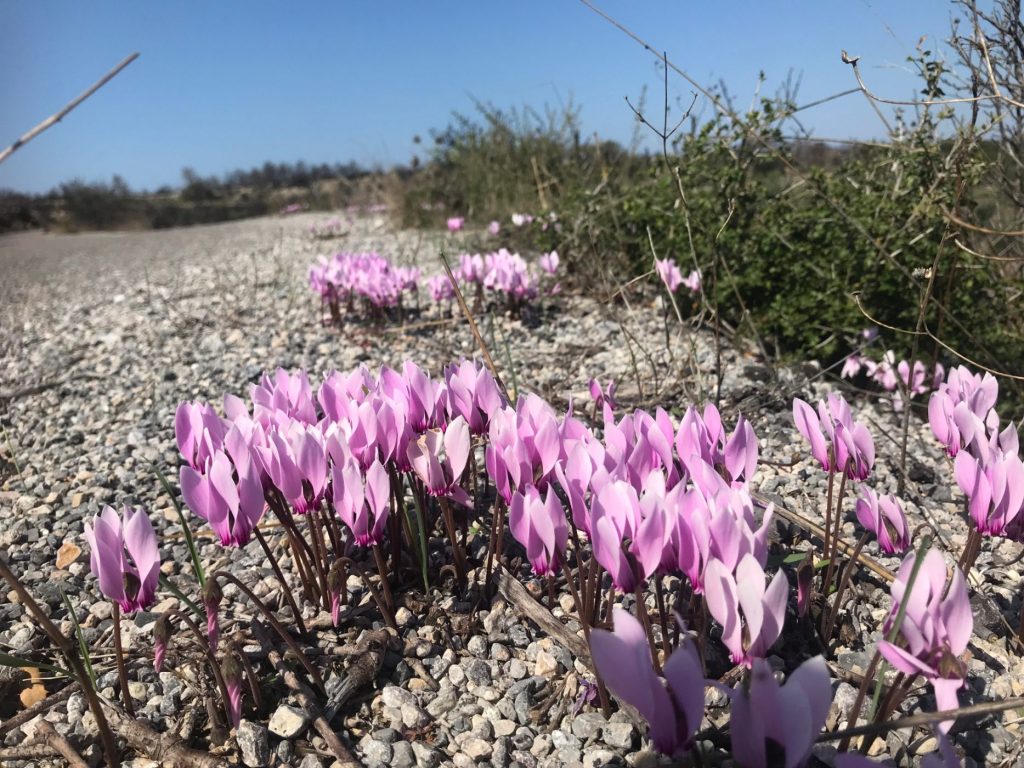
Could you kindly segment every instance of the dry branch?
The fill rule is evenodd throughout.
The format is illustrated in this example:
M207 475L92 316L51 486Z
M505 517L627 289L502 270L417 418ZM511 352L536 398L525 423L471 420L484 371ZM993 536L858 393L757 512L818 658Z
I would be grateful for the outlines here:
M68 762L69 768L88 768L88 765L65 737L61 736L50 722L42 719L37 726L36 731L42 742L56 751Z
M300 680L287 665L281 655L272 645L268 630L258 621L254 620L252 624L254 634L266 650L267 657L287 686L295 695L301 707L310 718L316 730L325 741L341 766L359 766L360 764L340 739L317 702L314 692ZM361 679L352 686L352 694L364 684L373 680L379 667L375 664L368 681ZM359 669L366 665L359 662L375 656L382 660L383 654L368 653L357 661L355 668Z
M58 112L33 128L0 153L0 163L7 159L11 154L32 139L61 120L70 112L104 85L137 58L140 54L135 52L123 60L92 86Z
M109 720L118 736L125 740L133 749L145 755L152 760L170 768L227 768L228 763L207 753L194 750L186 746L177 736L170 732L158 733L143 721L130 719L119 707L104 698L103 703L108 706Z

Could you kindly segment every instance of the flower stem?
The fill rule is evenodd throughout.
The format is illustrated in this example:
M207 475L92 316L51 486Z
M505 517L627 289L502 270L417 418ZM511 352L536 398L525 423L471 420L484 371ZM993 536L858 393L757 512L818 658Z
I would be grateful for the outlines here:
M860 554L870 537L870 532L866 531L858 541L846 567L842 569L836 594L831 610L822 626L822 636L827 647L839 611L842 597L855 569Z
M458 541L456 528L453 514L450 503L446 497L439 497L439 502L441 506L446 529L452 546L454 563L458 582L460 589L464 589L466 585L466 571L464 555Z
M307 630L300 612L282 573L278 562L261 531L258 527L253 530L255 535L267 557L284 594L285 599L288 603L293 616L300 631L303 635L307 634Z
M350 566L359 576L370 593L372 598L378 607L386 624L397 632L398 628L395 619L386 602L381 598L380 594L361 566L350 558L344 557L339 560L346 567Z
M277 633L288 646L306 669L321 691L326 691L321 675L286 629L277 619L265 604L252 591L248 586L232 574L224 570L220 570L213 574L211 578L218 579L225 579L236 585L250 600L254 605L265 617Z
M389 611L393 612L395 608L395 602L391 590L388 577L388 570L384 558L382 550L379 544L374 544L372 548L380 577L381 585L385 601L388 607Z
M120 609L117 601L112 601L113 636L116 661L122 700L126 711L130 717L135 718L134 705L128 686L128 681L122 645L120 614Z

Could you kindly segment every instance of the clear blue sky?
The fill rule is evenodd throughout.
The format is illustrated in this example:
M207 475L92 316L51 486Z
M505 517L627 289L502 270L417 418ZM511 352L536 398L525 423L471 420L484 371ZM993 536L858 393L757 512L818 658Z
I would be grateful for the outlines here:
M118 172L136 189L179 183L181 167L190 166L203 175L275 161L346 162L385 166L410 160L413 136L444 126L453 110L472 111L472 96L501 106L558 104L572 98L581 106L585 130L626 142L634 129L623 96L636 97L647 84L651 106L660 101L661 80L651 56L576 0L437 0L321 2L69 2L0 0L0 145L5 146L79 93L128 53L138 50L142 57L64 120L0 165L0 188L40 192L68 179L107 180ZM948 0L596 0L597 5L626 24L703 83L725 80L740 105L749 104L759 69L767 72L769 93L792 71L803 78L799 101L808 102L855 85L839 59L840 48L862 56L863 71L876 91L910 98L918 87L904 63L922 34L941 41L949 32ZM880 136L879 120L857 95L803 113L814 135L839 138ZM672 84L673 97L689 96L685 85Z

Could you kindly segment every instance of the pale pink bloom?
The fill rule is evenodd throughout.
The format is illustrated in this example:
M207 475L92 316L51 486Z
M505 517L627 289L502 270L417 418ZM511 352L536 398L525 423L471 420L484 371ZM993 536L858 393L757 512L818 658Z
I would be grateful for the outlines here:
M826 721L832 700L830 676L824 658L817 656L806 661L789 675L784 685L778 683L768 663L761 659L754 660L748 686L741 682L731 691L726 691L731 699L730 737L733 757L737 764L747 768L800 768L808 763L814 743Z
M755 658L763 658L780 635L784 624L789 584L784 574L780 569L766 589L764 567L749 553L739 561L734 574L718 559L711 559L705 568L704 587L709 612L723 627L722 641L729 650L732 662L750 667Z
M896 669L909 675L921 674L933 685L938 711L958 709L957 691L964 685L966 666L960 657L965 651L973 630L973 617L963 573L959 568L954 568L951 582L947 586L946 566L940 553L932 548L926 554L908 595L907 588L917 555L911 551L905 558L891 588L893 602L882 631L888 636L894 625L902 603L907 606L898 632L904 643L898 645L884 640L879 642L878 650ZM947 733L953 721L945 721L939 725Z
M665 662L661 676L655 673L646 636L641 624L622 608L615 607L613 611L614 632L595 630L591 633L590 643L595 668L610 689L637 709L650 725L650 737L656 749L670 756L690 746L703 718L705 703L705 683L700 659L695 644L686 637Z
M539 491L533 485L529 485L513 494L509 510L509 529L518 542L525 547L534 573L540 577L557 573L568 541L568 528L564 511L553 489L549 486L543 500Z
M452 217L447 219L447 227L449 232L457 232L463 229L465 221L464 217Z
M676 263L673 259L664 259L655 261L656 271L670 293L674 293L679 286L683 283L683 277Z
M500 232L500 224L497 220L492 220L488 226L488 230L489 234L493 236L497 236Z

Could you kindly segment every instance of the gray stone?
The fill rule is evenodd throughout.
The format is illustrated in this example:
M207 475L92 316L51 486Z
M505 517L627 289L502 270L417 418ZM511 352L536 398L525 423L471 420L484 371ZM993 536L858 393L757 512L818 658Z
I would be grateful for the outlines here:
M418 768L435 768L441 763L442 755L439 751L426 744L418 742L412 742L411 746L415 756Z
M240 751L243 764L249 768L262 768L270 764L271 754L267 728L247 720L242 720L236 732L236 738Z
M401 720L405 728L412 729L419 729L424 727L431 722L431 718L429 714L417 705L413 704L403 704L401 708Z
M394 685L389 685L384 688L381 693L382 703L387 706L399 709L405 704L418 705L418 701L414 693Z
M479 657L485 657L487 653L487 641L482 635L473 635L469 640L467 646L467 650L472 654Z
M273 713L268 724L268 728L271 733L283 739L293 739L299 737L308 727L310 720L304 711L295 707L282 704Z
M635 728L631 723L625 722L608 722L602 728L602 740L609 746L621 749L630 749L637 734Z
M493 748L490 742L478 737L472 736L464 741L461 747L462 752L477 762L485 759L491 756Z
M393 755L393 750L391 744L385 743L372 738L365 737L359 741L365 763L370 767L383 766L389 764Z
M392 745L393 754L390 764L391 768L414 768L417 764L417 758L412 745L405 740L401 740Z
M480 659L470 659L463 663L462 666L469 680L477 685L489 685L492 680L490 667L487 662Z
M583 762L584 768L603 768L604 766L623 765L624 762L620 756L611 751L603 749L595 749L591 750L586 750L583 755Z
M580 713L573 719L571 728L573 735L585 741L596 737L606 723L604 716L599 713L588 713Z

